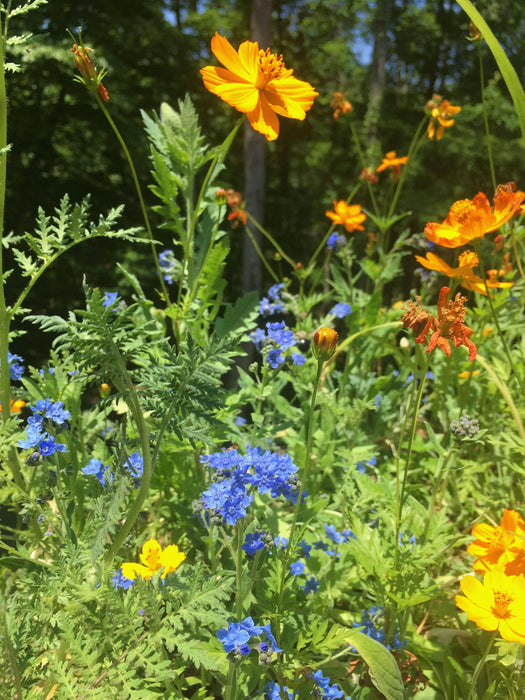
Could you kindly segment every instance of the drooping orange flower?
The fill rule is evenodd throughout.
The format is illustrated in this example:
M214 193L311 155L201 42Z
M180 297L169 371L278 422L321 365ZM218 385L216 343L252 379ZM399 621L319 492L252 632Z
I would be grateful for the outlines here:
M148 579L162 570L161 578L164 578L168 573L176 571L179 565L186 559L186 555L178 550L178 545L170 545L163 550L160 544L155 539L151 539L144 543L140 557L142 564L138 564L133 562L122 563L121 568L123 576L134 581L138 573L143 579Z
M502 638L508 641L515 641L525 645L525 576L508 576L503 572L492 570L485 574L483 583L470 574L462 577L460 583L464 596L456 595L455 600L458 607L467 613L467 617L482 629L489 631L498 630Z
M106 89L102 84L102 80L106 72L105 71L99 72L95 69L91 55L92 49L84 46L77 46L75 43L71 49L74 54L75 63L82 77L79 81L83 83L90 90L96 90L103 101L109 101L110 98Z
M205 87L240 112L246 113L252 127L271 141L279 136L279 122L277 115L303 120L318 93L308 82L300 80L293 76L293 70L285 67L282 57L265 50L259 49L258 42L244 41L236 52L227 39L216 33L211 42L211 49L215 56L225 67L208 66L200 70Z
M349 100L346 99L346 93L338 92L337 91L333 93L333 97L329 105L334 109L333 119L336 120L338 119L341 113L346 114L351 112L353 108Z
M452 105L448 100L442 99L439 95L434 94L432 99L428 101L425 110L430 113L430 120L427 129L428 139L433 140L435 136L438 141L442 139L446 128L450 128L454 123L453 117L461 111L461 107ZM439 124L436 131L436 121Z
M454 342L455 347L462 345L466 346L469 352L469 360L474 361L477 351L475 344L469 339L473 331L466 326L463 322L466 312L464 305L466 298L457 293L454 300L448 300L449 288L444 286L440 292L438 302L437 319L423 309L420 304L419 299L417 308L413 303L409 301L407 313L401 319L403 326L412 328L415 332L419 332L416 342L421 344L426 342L428 333L432 331L428 346L425 352L429 353L437 346L441 348L448 357L451 353L450 340Z
M362 224L366 218L366 214L363 213L360 205L352 205L348 204L343 200L337 202L334 199L333 203L335 212L329 210L325 212L326 216L333 220L335 225L343 224L348 232L352 232L355 230L364 230L364 226Z
M456 201L452 206L445 220L441 223L429 222L425 228L425 234L429 240L444 247L455 248L470 242L498 229L520 210L521 203L525 198L525 193L508 191L503 189L496 195L494 203L494 209L492 210L488 199L484 193L479 192L473 200L467 199Z
M407 163L408 159L408 156L400 157L396 157L396 150L387 152L380 165L376 168L376 172L381 172L387 169L392 169L392 174L394 179L398 179L401 171L401 166Z
M473 268L479 264L479 260L477 254L472 251L464 251L459 257L459 263L458 267L453 268L432 252L428 252L425 258L416 254L415 258L425 268L443 273L451 278L458 278L462 287L482 294L486 294L485 286L482 278L473 273ZM488 273L487 286L490 288L509 288L513 286L513 282L497 282Z

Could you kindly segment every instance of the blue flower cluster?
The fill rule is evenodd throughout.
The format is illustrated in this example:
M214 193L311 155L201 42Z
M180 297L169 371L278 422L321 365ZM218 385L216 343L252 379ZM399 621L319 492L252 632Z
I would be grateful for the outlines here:
M35 406L30 407L34 414L27 419L26 439L19 439L18 446L23 449L31 449L37 447L38 451L30 459L34 462L39 456L44 457L50 456L56 452L66 452L66 445L61 443L56 443L54 436L49 434L49 430L53 429L59 431L69 428L66 422L70 417L70 412L64 409L64 403L61 401L53 402L48 398L37 401Z
M265 548L269 548L273 545L273 540L271 535L257 529L252 533L246 534L244 544L243 542L242 548L249 556L253 556L257 552Z
M236 449L201 456L200 461L215 470L217 478L203 494L196 504L197 510L208 509L219 522L224 521L231 525L246 515L246 509L254 499L250 489L254 486L261 494L270 493L273 499L282 496L296 504L299 488L296 473L298 469L287 453L281 455L256 448L248 447L246 457L240 455Z
M329 237L327 241L327 246L332 250L337 250L343 247L347 243L345 236L334 232Z
M103 463L101 459L92 458L86 466L80 470L85 475L94 475L103 486L107 485L113 481L113 475L110 471L110 466ZM130 473L133 478L133 487L137 489L140 485L140 479L143 474L143 459L139 451L135 451L126 461L124 464L125 469Z
M357 539L351 529L347 529L340 533L336 530L334 525L329 525L324 523L325 534L330 541L337 545L346 542L351 539ZM335 548L331 549L328 542L321 540L314 543L313 546L315 549L323 551L330 556L335 556Z
M173 250L169 249L164 249L159 255L159 266L163 274L163 279L169 284L173 284L177 276L177 262Z
M345 303L339 301L328 313L335 316L340 319L341 319L348 315L352 312L352 307Z
M250 334L250 338L261 353L264 347L268 347L269 349L266 355L266 362L272 369L276 369L280 364L284 363L285 359L284 353L296 345L296 340L293 332L287 328L284 321L274 323L270 322L266 323L267 333L262 329L257 329ZM302 354L293 350L291 357L294 364L301 366L306 362L306 357Z
M280 297L280 293L285 284L283 283L272 285L268 291L268 296L263 298L260 303L259 312L262 316L266 317L284 313L284 307Z
M112 306L117 302L118 296L118 292L105 292L104 295L104 300L102 305L106 308L110 308ZM113 310L116 311L116 308Z
M12 380L17 381L21 379L23 375L25 368L23 364L23 358L19 355L8 352L8 360L9 370L10 376Z
M330 679L323 675L322 671L318 670L312 676L315 686L314 692L315 697L324 700L329 700L343 698L346 700L351 700L350 696L345 696L344 691L340 689L337 684L331 684ZM283 688L274 682L269 682L264 689L264 696L265 700L280 700L285 692L289 700L293 700L296 695L285 686Z
M361 623L354 622L353 627L365 627L361 632L381 643L390 651L393 647L397 650L401 650L405 648L407 644L406 640L402 643L399 637L399 628L397 624L394 631L394 636L392 640L392 645L385 643L386 637L384 626L384 608L381 606L371 606L370 609L362 611Z
M243 656L247 655L254 649L259 650L259 663L267 663L273 653L279 653L283 651L278 646L276 640L271 632L269 624L263 626L255 625L251 617L247 617L242 621L237 623L233 622L228 622L228 628L222 628L217 631L217 637L222 644L224 651L235 656ZM248 643L252 637L259 637L264 632L267 641L261 641L251 646Z
M370 460L360 461L356 463L356 470L360 472L358 473L364 474L367 466L375 467L377 462L377 459L374 455Z
M117 572L111 579L114 585L115 589L121 588L127 591L133 584L134 586L135 581L126 577L122 574L122 570L120 567Z

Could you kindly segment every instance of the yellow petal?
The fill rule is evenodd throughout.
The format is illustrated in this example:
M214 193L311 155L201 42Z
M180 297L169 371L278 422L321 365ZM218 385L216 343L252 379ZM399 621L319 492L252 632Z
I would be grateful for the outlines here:
M265 89L264 93L269 102L277 113L287 117L303 120L318 94L315 90L309 83L291 76L272 80Z
M261 133L270 141L275 140L279 134L279 121L274 111L268 103L263 93L261 93L260 98L256 107L253 111L247 113L248 118L252 127L257 131Z
M252 70L248 70L245 64L241 59L239 55L226 38L221 36L216 32L211 41L211 49L216 57L225 67L244 81L254 83L256 76L256 71ZM240 46L244 48L244 44L250 44L253 42L245 42ZM255 43L258 50L258 45Z

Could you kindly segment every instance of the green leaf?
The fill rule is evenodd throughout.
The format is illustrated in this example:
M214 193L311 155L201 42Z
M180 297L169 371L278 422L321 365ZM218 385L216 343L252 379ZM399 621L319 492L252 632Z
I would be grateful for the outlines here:
M0 566L2 566L13 571L23 568L33 571L42 570L46 565L38 561L17 556L11 555L11 556L0 557Z
M246 332L250 330L254 327L258 312L259 300L257 292L250 292L236 301L235 305L227 307L224 318L218 318L216 322L216 332L219 338L223 338L232 333L240 334L242 332Z
M391 653L379 642L356 630L354 631L348 631L345 641L353 646L369 667L371 679L379 691L383 693L387 700L403 700L405 696L403 683L399 669L395 660Z
M470 0L457 0L459 4L479 30L487 43L494 57L512 98L518 117L522 134L523 141L525 144L525 93L515 70L500 44L479 12L474 6Z

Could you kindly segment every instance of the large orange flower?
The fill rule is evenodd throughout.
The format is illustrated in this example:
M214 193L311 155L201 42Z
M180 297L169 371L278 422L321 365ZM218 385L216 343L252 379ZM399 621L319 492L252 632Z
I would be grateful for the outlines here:
M308 82L300 80L293 76L293 70L285 67L282 57L265 50L260 49L257 42L246 41L241 44L237 53L227 39L216 33L211 42L212 52L226 68L209 66L200 70L206 88L240 112L246 113L253 128L264 135L269 140L275 140L279 133L279 122L277 115L303 120L318 93Z
M366 214L363 213L361 209L361 205L349 205L344 200L338 201L333 200L334 211L327 210L325 213L327 217L331 218L335 225L344 225L346 230L350 233L356 230L364 230L364 226L362 224L366 218Z
M416 255L415 258L422 266L428 269L440 272L450 277L459 279L462 287L482 294L486 294L485 286L482 278L473 273L473 268L477 266L479 262L478 256L472 251L465 251L459 257L459 266L454 268L447 264L447 263L432 252L428 252L425 257ZM491 278L486 280L488 288L508 288L513 286L513 282L498 282Z
M452 206L445 220L441 223L428 222L425 228L425 234L429 240L444 247L455 248L470 242L498 229L520 210L521 203L525 198L525 192L514 192L501 189L494 198L494 209L492 210L488 199L485 194L480 192L471 200L467 199L456 201Z

